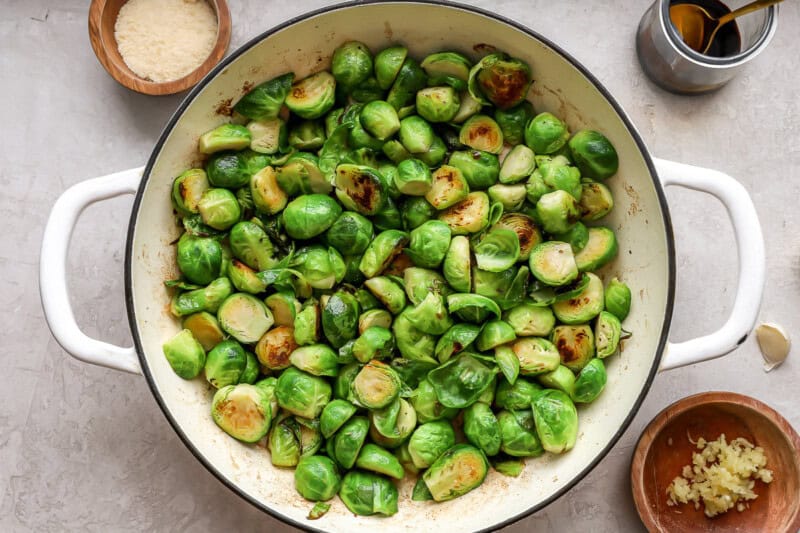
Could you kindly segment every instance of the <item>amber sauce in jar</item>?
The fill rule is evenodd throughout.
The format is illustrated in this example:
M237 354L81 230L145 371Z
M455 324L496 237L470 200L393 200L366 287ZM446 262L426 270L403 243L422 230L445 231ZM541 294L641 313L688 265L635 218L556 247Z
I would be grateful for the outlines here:
M741 36L735 20L721 26L705 55L715 57L726 57L734 55L741 51ZM693 0L689 2L681 0L671 3L669 12L671 21L676 28L681 28L683 17L692 16L684 6L691 4L702 7L712 16L716 19L732 11L727 6L718 0ZM706 36L713 30L713 24L708 24L705 29ZM703 50L695 50L701 53Z

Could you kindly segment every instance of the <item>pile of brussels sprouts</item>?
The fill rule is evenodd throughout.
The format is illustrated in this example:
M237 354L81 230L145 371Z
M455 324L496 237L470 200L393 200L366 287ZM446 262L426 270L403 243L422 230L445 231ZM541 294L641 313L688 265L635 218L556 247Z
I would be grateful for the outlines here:
M612 210L613 198L603 181L616 173L619 157L603 134L585 129L571 134L564 122L548 112L535 114L526 96L532 80L529 66L498 51L475 62L456 52L433 53L418 64L401 45L373 54L362 42L346 42L334 52L331 68L297 81L290 72L255 87L236 104L234 120L200 136L199 152L208 155L206 167L189 169L175 179L171 197L184 232L177 242L177 262L183 277L165 282L175 293L170 307L185 329L164 344L164 354L178 376L191 380L202 373L215 390L210 413L220 429L244 443L265 443L274 466L295 468L295 489L315 504L310 517L320 517L336 493L353 514L395 514L399 494L394 482L408 473L419 474L411 499L447 501L480 486L491 466L505 475L519 475L525 458L571 450L578 434L576 403L593 402L606 386L604 359L616 353L630 304L630 289L615 278L606 286L594 272L618 253L613 230L593 223Z

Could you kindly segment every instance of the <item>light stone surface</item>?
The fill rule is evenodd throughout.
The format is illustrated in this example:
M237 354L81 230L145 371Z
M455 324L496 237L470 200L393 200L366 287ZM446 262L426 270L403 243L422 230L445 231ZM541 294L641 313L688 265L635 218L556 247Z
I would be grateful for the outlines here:
M232 531L291 531L236 496L203 468L173 433L152 397L144 379L82 364L64 353L50 335L41 312L37 283L40 237L50 208L63 189L84 179L144 164L164 123L183 96L153 98L131 92L114 82L95 59L87 35L88 0L5 0L0 15L0 98L5 106L0 134L0 217L5 225L0 250L0 315L10 329L1 341L2 376L0 388L0 531ZM800 328L800 261L798 243L800 180L800 100L797 95L796 44L800 7L796 1L782 4L778 32L769 49L725 88L713 95L689 98L667 94L646 81L637 63L633 45L636 26L648 3L642 0L611 0L606 2L497 0L473 3L514 19L553 39L592 71L628 111L654 155L722 170L740 179L754 196L766 239L768 276L761 319L781 323L791 335ZM544 510L506 529L510 531L642 531L630 494L628 462L640 431L660 409L679 398L705 390L730 390L754 396L775 407L796 426L800 423L797 347L783 366L766 375L753 338L728 357L659 375L632 425L609 455L576 488ZM668 195L676 235L678 281L671 340L681 341L706 333L723 324L734 298L736 274L735 244L725 211L712 197L684 190L669 190ZM68 279L78 322L87 334L122 345L131 344L123 300L124 241L132 199L123 197L88 208L76 228L69 258ZM279 22L331 3L320 0L299 0L291 3L232 0L233 33L231 50Z

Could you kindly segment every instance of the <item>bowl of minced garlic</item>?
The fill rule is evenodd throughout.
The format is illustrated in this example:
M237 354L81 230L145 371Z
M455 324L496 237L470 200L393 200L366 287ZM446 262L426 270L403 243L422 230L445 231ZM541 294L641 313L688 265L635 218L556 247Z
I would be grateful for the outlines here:
M226 0L92 0L89 12L89 25L90 41L99 61L112 77L127 88L148 95L174 94L191 88L223 58L230 42L231 28L230 14Z
M800 438L789 422L769 406L751 397L729 392L707 392L685 398L667 407L650 422L638 441L631 464L631 487L637 510L644 525L650 532L796 532L800 530Z

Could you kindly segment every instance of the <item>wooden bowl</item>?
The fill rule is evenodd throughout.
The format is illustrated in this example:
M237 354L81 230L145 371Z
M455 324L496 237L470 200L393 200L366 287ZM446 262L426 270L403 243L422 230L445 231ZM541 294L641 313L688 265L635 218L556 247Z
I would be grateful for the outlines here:
M727 392L707 392L685 398L669 406L656 416L643 433L636 447L631 466L631 484L636 507L643 523L650 532L770 532L796 532L800 527L800 437L788 422L772 408L757 400L743 395ZM687 439L687 433L694 440L701 436L709 441L716 439L723 432L729 442L738 437L743 437L764 449L768 468L774 472L774 479L769 485L757 480L754 490L759 497L749 502L750 508L739 513L735 508L713 518L706 518L702 506L696 511L693 503L668 506L666 490L674 477L680 475L683 465L691 464L692 453L697 448Z
M117 82L130 89L147 95L163 95L174 94L191 88L217 64L224 56L230 41L231 31L231 20L230 13L226 0L207 0L217 14L218 26L216 41L210 54L200 66L184 77L166 82L153 82L137 76L125 63L120 54L114 32L115 24L121 7L128 0L92 0L89 11L89 35L91 44L98 59L105 69Z

